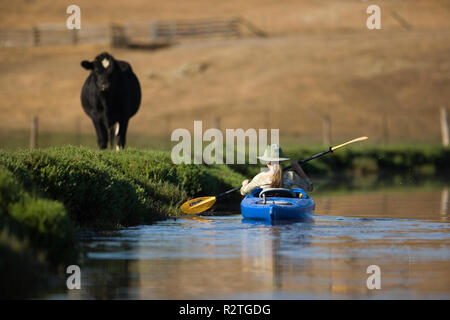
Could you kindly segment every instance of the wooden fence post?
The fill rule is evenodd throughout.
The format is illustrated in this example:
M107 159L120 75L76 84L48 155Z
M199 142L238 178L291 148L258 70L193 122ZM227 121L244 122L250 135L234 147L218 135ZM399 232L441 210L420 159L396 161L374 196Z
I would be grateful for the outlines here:
M125 29L123 26L115 24L110 25L111 35L111 45L114 47L126 47L128 44L128 40L126 34Z
M214 128L218 129L219 130L220 130L221 122L221 117L217 115L214 118Z
M265 115L265 127L268 131L269 132L270 132L271 126L271 109L269 109L264 113Z
M72 31L71 29L72 35L72 44L75 45L77 44L79 39L78 35L78 31L77 29L73 29Z
M177 31L177 25L176 21L174 21L170 23L170 37L171 41L174 41L176 37Z
M449 146L449 132L448 117L448 113L446 108L441 108L440 113L441 130L442 136L442 142L443 146Z
M33 116L32 118L30 132L30 148L33 149L37 147L38 137L38 116Z
M156 21L152 21L150 24L151 39L154 43L155 42L158 40L158 21L154 20Z
M40 32L38 27L36 26L34 26L32 30L33 36L33 45L35 46L39 46L40 44Z
M329 116L328 115L323 117L323 144L326 146L331 146L331 120Z
M76 117L75 122L75 145L80 146L81 144L81 119L80 117Z
M239 38L240 36L241 35L239 26L241 22L241 19L237 18L232 20L231 20L229 24L230 29L229 34L232 37Z
M383 144L387 145L389 141L388 121L388 118L386 114L383 114L382 117L382 130L383 138L382 136Z
M440 213L442 216L446 216L448 215L449 201L449 191L447 187L443 189L441 195L441 208Z
M166 126L167 134L169 138L169 140L170 140L172 132L171 128L172 126L172 116L168 114L165 117Z

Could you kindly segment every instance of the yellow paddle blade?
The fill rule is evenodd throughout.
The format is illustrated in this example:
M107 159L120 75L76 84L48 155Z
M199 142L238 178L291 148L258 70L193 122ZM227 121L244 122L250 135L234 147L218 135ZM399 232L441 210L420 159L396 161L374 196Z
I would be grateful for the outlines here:
M337 146L331 148L332 150L333 151L344 146L355 142L367 140L369 138L366 136L362 136L364 137L360 137L347 142Z
M181 207L182 212L186 214L195 214L203 212L207 210L211 207L213 206L217 199L213 196L208 196L206 197L201 197L190 200L184 203Z

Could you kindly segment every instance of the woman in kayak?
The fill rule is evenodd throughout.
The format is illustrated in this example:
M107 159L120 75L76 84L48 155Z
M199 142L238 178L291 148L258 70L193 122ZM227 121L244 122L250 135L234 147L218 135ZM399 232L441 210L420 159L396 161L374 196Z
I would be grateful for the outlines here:
M289 160L289 158L284 155L279 145L273 144L265 149L264 155L257 158L259 159L267 164L268 170L257 175L250 181L247 179L242 182L242 187L240 191L242 195L247 195L255 189L259 187L264 189L269 188L289 188L297 186L307 191L312 191L313 185L296 160L291 163L293 171L289 171L283 172L279 162Z

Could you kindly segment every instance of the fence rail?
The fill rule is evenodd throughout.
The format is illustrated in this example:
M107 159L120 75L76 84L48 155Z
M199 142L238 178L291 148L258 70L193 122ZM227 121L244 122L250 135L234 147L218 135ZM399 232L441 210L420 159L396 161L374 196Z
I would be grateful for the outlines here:
M139 22L130 22L123 25L116 24L108 25L82 25L81 29L68 30L65 25L47 24L36 25L29 29L0 29L0 47L23 47L53 45L75 45L81 43L85 43L110 44L114 46L123 46L146 43L150 44L163 41L168 42L177 41L190 38L205 38L222 37L226 38L242 36L244 29L257 36L266 36L266 34L244 19L237 17L231 18L220 18L196 20L185 20L163 21L158 20Z

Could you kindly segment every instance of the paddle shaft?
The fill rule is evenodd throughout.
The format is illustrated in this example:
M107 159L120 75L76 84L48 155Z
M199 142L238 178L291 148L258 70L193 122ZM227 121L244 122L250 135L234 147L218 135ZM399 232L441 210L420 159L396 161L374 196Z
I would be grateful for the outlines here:
M329 153L333 152L333 150L330 146L329 150L323 151L314 155L311 156L305 159L298 161L299 164L302 164L314 159L322 156ZM292 168L292 166L291 165L284 168L283 167L283 171L288 170Z
M220 198L230 193L240 190L242 186L238 186L240 187L237 187L222 193L215 196L216 199Z

